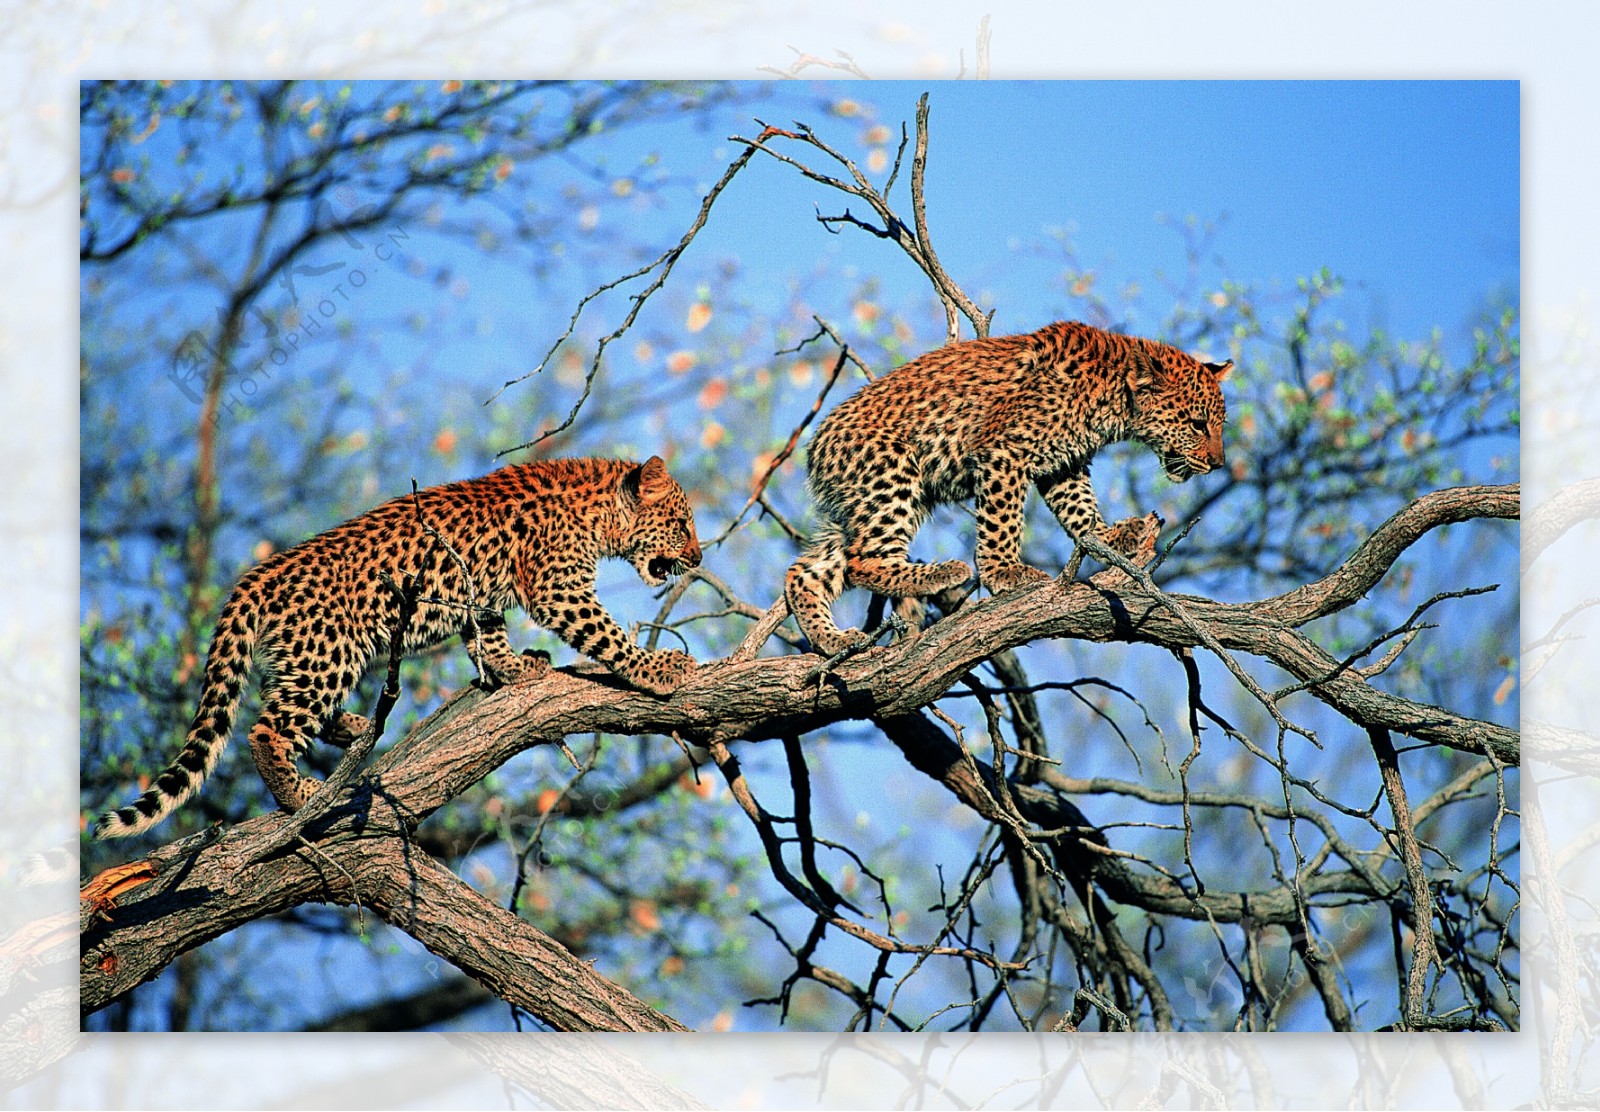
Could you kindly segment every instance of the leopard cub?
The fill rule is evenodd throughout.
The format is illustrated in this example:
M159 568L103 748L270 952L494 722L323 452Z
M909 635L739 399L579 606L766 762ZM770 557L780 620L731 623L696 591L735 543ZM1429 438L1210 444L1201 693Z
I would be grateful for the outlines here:
M701 554L689 501L658 456L642 464L606 459L563 459L508 466L479 478L432 487L391 501L267 559L244 574L221 610L205 667L199 705L179 756L134 803L100 817L97 838L124 837L152 827L193 794L213 768L227 741L253 657L261 661L261 713L249 736L251 752L268 788L287 811L306 803L321 781L301 775L295 763L317 737L345 747L370 724L340 707L372 661L388 657L400 605L394 585L414 583L416 609L403 635L402 652L416 654L459 634L475 662L502 684L536 678L550 669L544 654L517 654L508 643L502 613L513 604L578 651L602 663L636 689L666 696L696 667L692 657L680 651L648 651L636 646L595 596L597 564L601 557L625 558L651 586L700 564Z
M1140 440L1157 452L1169 477L1177 482L1222 466L1225 407L1220 386L1233 364L1202 362L1167 344L1108 332L1077 322L1057 322L1028 334L962 342L925 354L868 384L823 419L808 450L809 485L822 523L815 540L786 574L785 595L801 629L816 650L829 655L866 643L860 630L840 631L829 608L845 588L855 586L897 599L926 597L967 582L973 570L960 559L921 565L908 560L909 542L937 504L974 499L977 519L977 572L982 585L996 593L1049 577L1020 561L1023 514L1029 483L1034 485L1069 536L1093 535L1129 555L1148 549L1158 522L1137 518L1111 526L1103 521L1088 477L1091 458L1107 442Z

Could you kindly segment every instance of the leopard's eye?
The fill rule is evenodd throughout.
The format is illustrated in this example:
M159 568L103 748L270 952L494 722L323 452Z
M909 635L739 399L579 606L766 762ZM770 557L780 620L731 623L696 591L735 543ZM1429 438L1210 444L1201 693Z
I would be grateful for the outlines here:
M1201 416L1192 416L1188 423L1197 431L1206 433L1209 429L1209 421L1205 418Z

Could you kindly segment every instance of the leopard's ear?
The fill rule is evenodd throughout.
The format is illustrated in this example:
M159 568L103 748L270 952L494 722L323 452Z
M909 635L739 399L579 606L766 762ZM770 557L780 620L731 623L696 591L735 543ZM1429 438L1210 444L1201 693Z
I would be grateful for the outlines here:
M660 456L654 455L639 468L639 489L644 500L651 501L667 493L673 483Z
M1221 363L1215 363L1207 362L1203 364L1212 374L1217 382L1223 382L1228 378L1233 368L1233 363L1230 359Z
M633 465L623 475L619 488L618 499L624 508L631 509L636 508L641 499L640 490L643 467L639 465Z
M619 493L625 505L634 507L643 502L653 501L664 495L670 487L671 480L666 470L664 462L659 456L653 456L643 464L630 468L623 477Z

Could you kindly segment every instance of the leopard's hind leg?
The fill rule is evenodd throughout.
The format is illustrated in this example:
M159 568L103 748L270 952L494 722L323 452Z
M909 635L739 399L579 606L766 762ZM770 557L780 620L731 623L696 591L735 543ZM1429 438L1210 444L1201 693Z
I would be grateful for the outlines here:
M867 639L862 630L840 630L833 616L831 606L845 588L845 560L843 535L836 526L827 525L791 567L785 577L785 597L801 631L818 653L828 657L850 649L865 647Z
M295 662L298 666L275 673L263 684L261 716L249 733L250 750L262 778L278 803L287 811L296 811L310 799L322 782L301 773L296 762L319 736L344 749L369 726L367 718L337 709L360 676L346 663L316 660Z
M963 561L953 560L932 564L913 563L909 558L910 543L932 509L923 496L920 466L914 454L901 450L887 450L875 455L882 467L869 480L863 480L850 507L850 519L845 525L845 585L861 587L892 599L927 597L968 581L973 569Z
M867 450L856 444L853 457L870 460L872 470L832 475L824 482L828 492L822 511L832 519L787 574L784 592L801 628L816 650L829 656L870 643L870 635L858 630L839 631L831 612L831 603L848 587L862 587L894 600L923 598L966 582L973 575L971 567L959 559L930 565L914 563L909 559L909 544L930 511L923 498L922 478L917 457L899 442L884 441Z
M314 794L321 781L301 774L297 766L297 758L305 752L314 737L314 726L295 712L264 711L262 717L249 732L249 746L259 772L271 793L285 811L298 811Z

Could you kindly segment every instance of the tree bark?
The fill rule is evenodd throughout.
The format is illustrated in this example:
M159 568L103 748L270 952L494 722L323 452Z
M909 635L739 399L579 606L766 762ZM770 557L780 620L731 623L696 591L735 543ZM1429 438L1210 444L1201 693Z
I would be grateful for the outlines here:
M1519 764L1518 731L1376 690L1359 671L1342 665L1295 628L1360 600L1408 545L1435 526L1477 517L1516 518L1519 487L1459 487L1421 497L1385 523L1336 571L1315 584L1261 602L1232 604L1176 595L1187 621L1156 594L1058 580L1017 590L964 607L912 639L846 659L825 672L810 654L704 665L668 699L629 690L612 676L552 672L538 681L489 693L470 688L458 694L384 754L280 849L290 818L276 813L246 821L198 846L190 838L151 855L157 879L128 891L118 904L85 909L81 943L81 1011L86 1015L154 976L176 956L243 924L311 901L357 903L405 931L496 994L561 1030L684 1030L680 1025L601 976L530 924L484 898L420 849L411 835L428 815L525 749L580 734L672 734L704 745L796 736L847 719L875 719L913 764L987 818L997 817L983 770L919 713L970 671L995 654L1044 637L1136 642L1177 648L1197 646L1199 625L1225 649L1263 656L1299 678L1310 692L1358 725ZM1237 894L1209 893L1204 908L1189 894L1103 859L1093 869L1109 894L1160 911L1233 920L1247 913ZM1317 877L1316 886L1371 894L1371 883L1352 872ZM1248 912L1259 920L1290 922L1295 909L1287 891L1281 908L1252 899ZM1035 809L1060 805L1024 796L1020 802Z
M310 902L354 903L375 912L502 998L562 1031L684 1031L684 1027L604 978L536 928L482 896L421 850L395 825L368 821L365 812L372 801L357 787L357 799L329 813L325 830L307 835L315 841L258 862L251 860L290 820L279 812L240 823L196 852L189 851L193 838L152 855L158 878L132 891L133 901L87 914L88 926L81 932L80 1011L86 1016L157 973L176 956L243 924Z

